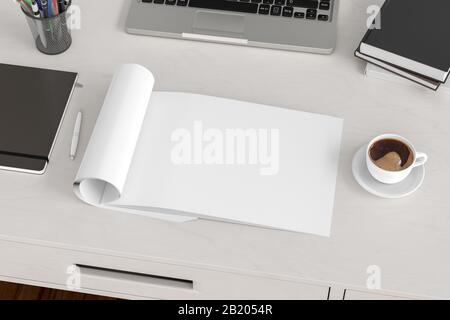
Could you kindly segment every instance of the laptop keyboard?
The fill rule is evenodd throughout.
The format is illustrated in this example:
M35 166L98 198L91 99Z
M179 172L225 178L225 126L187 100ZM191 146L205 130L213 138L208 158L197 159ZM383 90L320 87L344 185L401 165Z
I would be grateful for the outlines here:
M162 4L170 6L177 6L198 8L219 10L258 14L262 15L286 18L313 20L326 22L330 20L333 2L333 0L142 0L143 3L147 3Z

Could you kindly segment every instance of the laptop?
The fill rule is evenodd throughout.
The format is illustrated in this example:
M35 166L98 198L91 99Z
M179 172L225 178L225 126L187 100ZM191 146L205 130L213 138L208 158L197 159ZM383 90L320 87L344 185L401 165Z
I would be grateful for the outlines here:
M337 19L339 0L131 0L131 5L126 24L127 33L146 35L222 43L278 49L328 54L332 53L336 45L337 31Z

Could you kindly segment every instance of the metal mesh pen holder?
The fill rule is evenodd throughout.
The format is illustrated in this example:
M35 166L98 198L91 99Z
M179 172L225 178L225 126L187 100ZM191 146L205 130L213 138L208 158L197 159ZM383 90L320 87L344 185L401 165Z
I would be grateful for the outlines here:
M65 11L56 16L48 18L44 18L34 17L22 10L25 16L35 41L36 46L38 50L45 54L52 55L56 55L65 52L71 45L72 41L71 32L67 22L67 14L70 4Z

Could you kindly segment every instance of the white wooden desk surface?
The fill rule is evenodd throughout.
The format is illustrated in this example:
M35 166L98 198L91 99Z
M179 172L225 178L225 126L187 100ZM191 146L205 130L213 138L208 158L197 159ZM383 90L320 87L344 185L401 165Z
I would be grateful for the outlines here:
M448 146L450 135L450 94L373 79L365 79L363 75L364 64L352 56L365 31L366 7L382 0L342 0L340 5L338 46L334 54L327 56L137 36L126 34L124 28L129 2L120 0L76 0L81 9L82 29L73 32L73 45L69 51L59 56L45 56L35 49L28 26L14 1L6 1L1 10L0 31L0 62L80 72L80 81L85 88L76 90L46 174L39 176L0 171L0 239L40 244L145 259L153 259L226 270L241 270L336 282L365 288L368 265L378 265L382 269L382 289L421 295L450 298L450 150ZM127 62L139 63L151 69L156 78L156 90L174 90L219 96L331 115L345 119L345 125L331 238L284 232L231 224L202 221L183 224L173 224L133 215L94 208L79 201L72 192L72 184L114 70L120 64ZM383 200L366 193L355 182L351 173L351 159L358 148L372 137L384 132L396 132L410 138L419 149L429 155L424 186L415 194L402 200ZM85 113L79 155L74 163L69 160L70 141L76 114L81 109Z

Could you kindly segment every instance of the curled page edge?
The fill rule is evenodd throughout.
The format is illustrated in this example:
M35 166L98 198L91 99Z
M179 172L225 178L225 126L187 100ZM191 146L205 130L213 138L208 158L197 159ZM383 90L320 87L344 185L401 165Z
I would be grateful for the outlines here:
M110 85L80 167L73 185L74 192L78 198L91 205L104 208L147 216L168 221L181 222L196 220L197 218L145 211L115 207L112 203L121 197L139 137L154 85L154 78L151 72L143 66L135 64L124 64L117 69Z
M109 205L105 200L104 204L94 201L90 201L90 199L83 196L83 194L86 194L86 190L82 191L80 189L81 181L86 182L83 184L83 188L97 188L104 189L103 197L104 199L108 189L113 195L115 191L116 193L115 187L111 184L105 181L94 179L86 179L86 180L76 181L73 186L75 194L83 201L91 205L105 209L128 213L139 215L170 222L175 222L179 223L193 221L199 219L196 217L170 214L166 213L159 213L155 211L151 211L127 208L111 205ZM113 198L113 201L118 199Z

